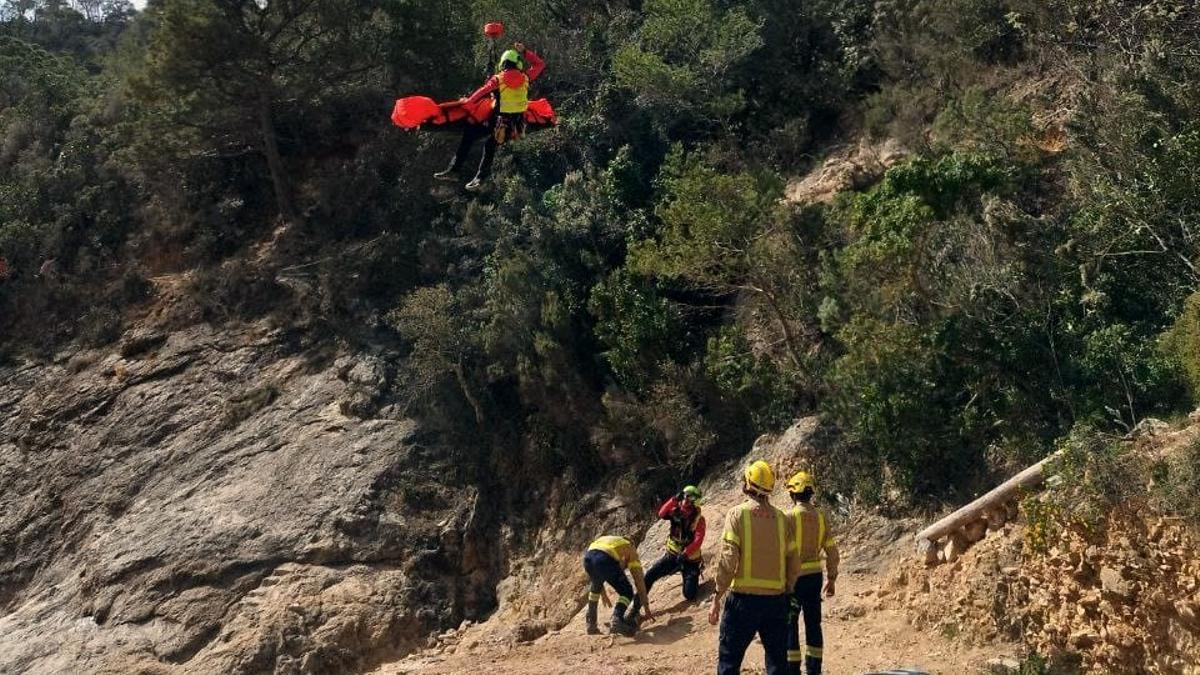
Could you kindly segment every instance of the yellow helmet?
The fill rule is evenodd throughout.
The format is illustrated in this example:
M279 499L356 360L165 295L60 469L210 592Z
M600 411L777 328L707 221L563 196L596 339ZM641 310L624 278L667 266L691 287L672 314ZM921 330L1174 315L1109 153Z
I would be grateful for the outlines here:
M789 493L798 494L803 492L807 488L815 489L815 482L811 474L805 471L799 471L787 481L786 487Z
M766 495L773 491L775 484L775 475L768 463L762 460L756 460L747 467L744 474L745 482L756 492Z

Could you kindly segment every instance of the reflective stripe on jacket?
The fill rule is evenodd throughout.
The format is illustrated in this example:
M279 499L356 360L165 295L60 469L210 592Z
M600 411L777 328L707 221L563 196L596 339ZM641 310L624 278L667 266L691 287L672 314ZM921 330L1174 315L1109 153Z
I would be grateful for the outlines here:
M822 557L825 556L831 578L837 577L838 555L836 542L828 525L828 518L822 510L807 504L798 504L792 512L800 562L800 575L821 573L822 569Z
M688 560L697 561L702 558L701 549L706 533L706 521L699 507L692 507L690 515L673 496L664 502L658 512L659 518L670 521L671 526L666 545L668 552L675 554L683 554Z
M789 592L799 574L799 559L795 541L794 521L781 511L768 503L750 500L728 511L726 515L722 546L722 556L718 566L717 591L722 593L727 587L740 594L769 595Z
M641 565L636 548L629 540L619 536L602 536L592 542L587 550L601 550L615 559L620 565L622 569L640 569Z

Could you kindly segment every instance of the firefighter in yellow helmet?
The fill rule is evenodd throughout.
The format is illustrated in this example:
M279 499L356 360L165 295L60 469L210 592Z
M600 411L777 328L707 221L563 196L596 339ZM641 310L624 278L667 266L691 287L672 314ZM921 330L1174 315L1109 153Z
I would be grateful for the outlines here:
M794 519L770 504L769 497L775 486L775 475L765 461L759 460L750 464L744 471L743 491L749 499L727 512L725 519L721 552L716 575L716 589L708 617L710 624L720 623L718 675L735 675L739 673L746 649L757 634L763 645L767 675L784 675L787 667L787 622L789 594L799 574L800 562L794 534Z
M794 525L800 561L800 575L794 583L788 618L789 643L788 648L788 675L799 675L802 657L806 675L820 675L822 670L823 640L821 624L822 574L822 553L828 576L824 588L825 595L834 596L839 565L839 552L826 513L812 504L816 483L809 472L800 471L789 479L786 486L795 506L791 513ZM799 616L803 616L806 647L801 650L799 638Z
M600 537L591 543L583 558L583 565L590 583L586 617L586 632L591 635L600 633L597 623L598 603L603 593L605 584L611 585L618 595L610 625L610 632L632 637L637 631L639 606L642 610L646 621L654 619L649 604L642 566L635 546L625 537L607 535ZM631 586L624 571L629 570L634 582Z

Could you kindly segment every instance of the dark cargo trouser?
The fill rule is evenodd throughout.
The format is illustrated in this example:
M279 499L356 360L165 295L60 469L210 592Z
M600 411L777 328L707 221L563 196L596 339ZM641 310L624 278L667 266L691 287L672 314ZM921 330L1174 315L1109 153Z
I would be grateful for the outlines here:
M720 629L717 675L738 675L746 650L757 633L763 645L767 675L785 675L787 667L787 623L789 596L784 594L763 596L732 592L726 597Z
M673 553L667 552L646 571L645 584L648 593L655 582L662 578L682 571L683 581L682 592L685 599L690 601L695 599L698 594L700 570L700 562L696 560L687 560Z
M450 168L451 171L458 171L466 161L472 147L480 138L487 138L484 150L476 176L480 180L485 180L490 176L496 152L499 144L495 135L496 125L502 121L511 129L518 129L522 134L524 129L524 113L496 113L491 117L486 125L469 125L464 132Z
M617 561L605 552L600 550L588 550L583 559L584 568L590 579L589 604L597 602L605 584L611 585L618 595L618 599L614 604L613 619L624 621L626 605L631 607L630 617L635 620L640 607L640 600L637 596L631 583Z
M818 573L801 576L797 579L791 601L791 606L788 617L788 675L800 675L800 663L803 658L807 675L820 675L822 668L823 637L821 626L821 593L824 575ZM806 647L802 650L799 635L799 616L803 616Z

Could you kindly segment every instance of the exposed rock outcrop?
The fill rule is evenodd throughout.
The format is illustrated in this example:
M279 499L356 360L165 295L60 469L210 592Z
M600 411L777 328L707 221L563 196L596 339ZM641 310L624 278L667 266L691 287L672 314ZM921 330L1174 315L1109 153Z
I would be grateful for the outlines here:
M890 139L882 142L872 142L864 138L854 145L847 145L836 148L824 158L819 166L806 175L788 184L786 195L787 201L802 203L817 203L830 202L843 191L864 189L878 181L889 168L908 158L910 154L898 141Z
M262 325L221 331L199 325L173 334L130 334L111 351L66 355L50 363L23 363L0 370L0 672L70 672L321 673L354 671L422 644L427 634L492 610L500 551L482 544L490 520L476 516L474 488L450 488L462 475L445 450L387 403L389 372L385 355L343 355L300 334Z

